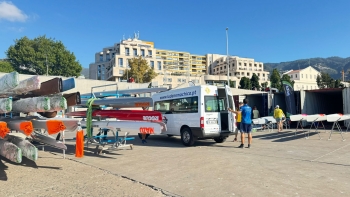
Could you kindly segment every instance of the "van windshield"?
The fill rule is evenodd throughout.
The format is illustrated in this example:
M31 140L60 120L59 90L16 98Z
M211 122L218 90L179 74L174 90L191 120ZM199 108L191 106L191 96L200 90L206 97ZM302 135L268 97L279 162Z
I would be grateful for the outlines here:
M225 107L224 105L224 101L223 99L219 99L215 96L204 96L205 108L205 112L217 112L224 111Z

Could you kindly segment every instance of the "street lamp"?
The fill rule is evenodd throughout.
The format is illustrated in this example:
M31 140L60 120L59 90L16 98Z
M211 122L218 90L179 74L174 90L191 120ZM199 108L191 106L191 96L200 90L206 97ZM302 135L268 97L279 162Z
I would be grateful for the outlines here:
M228 26L226 29L226 44L227 58L227 85L229 86L230 85L229 82L229 59L228 44Z

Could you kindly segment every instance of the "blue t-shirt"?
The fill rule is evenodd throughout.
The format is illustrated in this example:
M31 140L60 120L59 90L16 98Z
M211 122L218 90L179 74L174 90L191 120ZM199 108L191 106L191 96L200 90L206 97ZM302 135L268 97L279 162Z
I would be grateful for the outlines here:
M251 117L252 111L251 107L246 104L244 105L239 109L241 109L242 117L242 123L249 124L253 123L252 122Z

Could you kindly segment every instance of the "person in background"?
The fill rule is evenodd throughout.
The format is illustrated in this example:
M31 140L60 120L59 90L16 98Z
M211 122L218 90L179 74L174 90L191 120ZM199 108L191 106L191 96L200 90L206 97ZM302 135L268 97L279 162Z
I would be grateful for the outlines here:
M278 132L281 132L283 129L283 125L282 118L286 116L284 115L283 111L279 108L279 105L276 105L274 112L274 116L273 116L276 120L277 124Z
M244 134L247 133L248 137L248 144L247 148L249 148L251 147L252 139L251 129L253 128L251 127L252 121L251 117L252 113L252 110L250 106L248 106L248 99L244 99L243 101L244 105L241 108L242 117L241 126L241 145L237 148L244 148Z
M259 111L258 111L256 106L254 106L253 111L253 119L256 119L260 117Z
M233 141L233 142L237 141L238 132L241 132L241 112L240 108L243 106L243 102L239 102L239 106L237 111L233 111L232 109L228 108L229 111L235 114L236 114L236 126L235 137Z

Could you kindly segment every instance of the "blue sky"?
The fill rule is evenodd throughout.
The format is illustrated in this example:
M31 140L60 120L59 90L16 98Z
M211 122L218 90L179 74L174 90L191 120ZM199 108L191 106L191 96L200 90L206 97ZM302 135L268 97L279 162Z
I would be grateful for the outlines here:
M226 35L225 28L229 27L229 54L253 58L264 63L271 62L280 62L306 58L335 56L350 57L350 19L349 15L350 1L346 0L331 1L327 0L295 0L291 1L275 0L179 0L175 1L157 0L136 0L132 1L120 0L76 0L72 1L64 0L20 0L4 1L0 0L0 58L5 58L5 52L9 46L14 44L14 40L26 36L32 39L41 35L61 40L70 51L74 53L83 67L88 67L89 63L94 62L94 54L104 47L111 46L121 40L124 34L126 38L139 31L141 40L154 41L156 48L173 50L186 51L195 54L202 54L211 53L226 54Z

